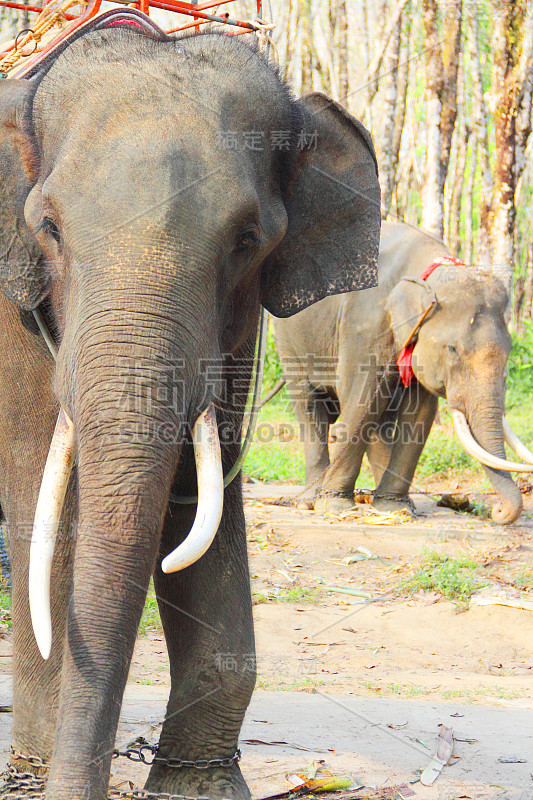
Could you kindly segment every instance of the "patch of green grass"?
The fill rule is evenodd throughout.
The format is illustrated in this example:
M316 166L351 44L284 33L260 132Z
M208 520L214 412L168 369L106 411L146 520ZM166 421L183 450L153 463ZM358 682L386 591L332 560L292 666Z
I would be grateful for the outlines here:
M473 593L484 586L477 573L479 566L477 562L468 556L452 557L446 554L425 550L420 558L420 568L402 581L401 587L410 594L420 591L436 591L451 601L456 602L461 610L465 610Z
M326 681L313 678L308 676L285 679L283 677L259 676L257 681L256 688L272 691L308 691L320 686L326 685Z
M266 405L261 408L258 419L259 421L268 422L285 421L296 426L297 422L293 410L286 386L284 386ZM263 398L273 387L273 385L264 385L262 391Z
M303 602L304 603L311 603L320 599L322 595L322 591L317 588L294 587L282 590L276 599L280 602L295 603Z
M11 611L12 601L11 592L6 585L3 579L1 579L0 590L0 624L4 625L10 628L12 625Z
M506 418L515 432L529 449L533 449L533 407L528 399L528 402L523 402L522 404L509 407L506 411ZM511 460L520 460L508 447L507 451Z
M492 510L491 506L483 501L477 501L473 498L471 501L474 510L471 513L478 517L482 519L490 519Z
M500 686L484 687L468 689L450 689L430 688L409 683L383 683L367 681L359 681L360 685L380 696L398 696L410 698L427 695L438 695L444 699L458 699L473 700L479 697L506 699L518 699L528 696L526 689L510 689Z
M275 338L272 321L271 319L268 326L267 344L265 356L264 375L263 379L264 389L264 393L270 390L283 376L281 364L275 345Z
M439 413L441 425L433 426L430 435L419 460L415 478L428 477L446 477L452 472L460 470L468 470L475 474L480 476L484 474L481 465L474 459L467 454L452 432L451 417L446 401L442 400L439 403Z
M154 586L151 580L139 628L138 635L145 638L149 632L162 632L162 627Z
M512 582L516 588L521 589L533 589L533 565L528 565L523 568L517 573L515 575Z
M305 471L303 453L303 449L296 451L287 444L281 442L273 441L266 443L253 443L247 456L243 469L245 475L267 482L272 481L280 481L292 483L305 483Z
M428 694L429 690L424 687L418 686L414 684L391 683L385 684L376 683L369 681L359 681L360 684L369 690L374 692L377 694L398 695L404 697L413 697Z
M477 696L495 697L502 699L519 699L527 696L527 689L509 689L499 686L492 687L484 687L473 689L445 689L439 690L439 694L445 699L462 698L473 698Z
M271 602L300 603L312 603L320 600L323 594L321 590L317 588L294 587L283 589L276 594L253 593L252 597L255 604Z
M252 592L252 601L254 605L256 605L264 603L271 602L273 598L265 594L261 593L256 593Z
M481 473L482 469L464 450L457 441L449 436L447 432L441 429L434 429L421 455L416 472L416 477L445 477L452 471L469 469L476 473Z
M507 385L508 405L521 405L524 400L528 401L533 391L533 325L532 321L525 321L522 333L512 332L512 347L508 362L508 372Z

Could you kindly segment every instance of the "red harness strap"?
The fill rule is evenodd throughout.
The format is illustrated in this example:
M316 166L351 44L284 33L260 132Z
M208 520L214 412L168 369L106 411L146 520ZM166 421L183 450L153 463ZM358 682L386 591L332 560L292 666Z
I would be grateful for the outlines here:
M412 354L416 343L416 339L403 347L397 360L400 377L404 386L409 387L414 377L414 373L412 367ZM466 266L464 262L452 256L438 258L427 267L425 268L420 277L421 280L426 280L433 272L437 267L443 264L451 264L461 266Z

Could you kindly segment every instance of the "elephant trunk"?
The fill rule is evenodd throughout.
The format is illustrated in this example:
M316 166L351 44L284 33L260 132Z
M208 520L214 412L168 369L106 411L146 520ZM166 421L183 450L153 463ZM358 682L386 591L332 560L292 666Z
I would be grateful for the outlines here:
M469 427L476 441L487 453L496 458L493 464L497 465L500 459L512 469L512 464L506 461L504 442L503 404L494 401L494 393L489 393L489 400L485 393L481 393L477 404L468 411L467 415ZM522 497L519 489L506 469L499 469L483 463L483 467L499 497L499 501L493 506L492 513L493 520L501 524L511 524L519 517L523 506Z
M105 796L123 692L151 574L155 566L168 499L180 460L189 461L189 448L183 445L184 426L188 424L186 408L191 410L193 424L205 390L193 378L193 366L199 357L190 342L181 341L182 352L190 352L187 361L174 351L181 332L177 325L167 335L153 347L144 346L142 361L138 355L140 344L153 341L153 330L144 319L130 314L128 331L125 338L123 320L112 316L105 328L100 320L98 332L86 332L77 352L68 407L76 431L79 508L72 586L67 622L68 645L63 660L56 739L47 792L49 800L66 800L77 796L95 800ZM207 461L207 450L213 450L215 420L212 406L195 429L196 459ZM208 536L199 519L203 550L220 519L220 503ZM189 550L179 561L179 569L196 558L186 540L181 546ZM176 380L174 364L180 360L184 365ZM221 479L220 453L213 473ZM59 358L58 370L68 372ZM194 493L194 487L186 486L186 493Z

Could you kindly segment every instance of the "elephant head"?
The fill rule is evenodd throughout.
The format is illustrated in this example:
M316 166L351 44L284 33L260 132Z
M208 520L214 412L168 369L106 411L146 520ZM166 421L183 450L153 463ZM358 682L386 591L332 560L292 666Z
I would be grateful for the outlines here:
M521 493L509 474L510 469L526 472L533 470L533 456L513 433L504 417L505 399L505 371L511 343L504 316L508 296L501 282L489 274L470 274L464 267L445 264L436 269L426 281L404 278L396 286L389 297L388 306L396 346L401 349L432 302L437 301L417 332L412 357L413 371L418 381L433 394L446 398L451 410L456 434L467 451L481 462L500 499L492 511L493 520L507 525L518 518L522 509ZM505 440L528 462L524 465L506 461L504 444Z
M216 532L222 508L222 469L214 408L239 436L244 401L228 397L227 376L237 366L240 383L248 379L260 303L276 315L288 316L325 296L375 285L380 222L379 186L373 146L366 130L337 104L317 93L295 101L273 68L254 48L233 37L207 33L180 39L143 32L115 17L104 17L27 80L0 80L1 163L2 171L0 235L7 246L0 269L0 290L23 311L42 306L59 345L52 385L62 410L43 479L47 488L36 524L44 532L33 577L38 597L37 625L48 626L45 598L52 548L45 532L57 525L74 447L77 473L78 513L73 581L67 621L68 643L62 667L59 721L49 786L50 798L83 796L104 797L119 708L147 586L159 552L162 526L171 490L187 495L196 493L190 431L197 455L199 507L211 508L207 522L197 520L192 541L162 545L167 570L180 569L200 557ZM222 461L227 472L239 448L222 447ZM37 631L46 656L50 635Z

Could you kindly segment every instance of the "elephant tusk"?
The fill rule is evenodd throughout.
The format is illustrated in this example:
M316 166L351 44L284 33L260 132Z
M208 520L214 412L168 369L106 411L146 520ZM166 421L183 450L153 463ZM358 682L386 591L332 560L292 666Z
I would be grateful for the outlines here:
M483 464L493 469L508 471L523 472L533 473L533 465L516 463L492 455L482 448L472 435L465 416L460 410L451 408L452 420L456 434L460 442L467 452Z
M48 659L51 650L52 634L50 599L50 578L55 544L65 496L74 461L75 441L74 425L62 408L58 417L43 474L35 513L30 550L29 571L29 603L33 630L38 647L43 658Z
M512 448L515 453L527 463L533 465L533 453L523 443L512 429L504 416L502 419L504 436L506 443Z
M168 573L176 572L194 563L207 551L215 537L222 516L224 493L222 462L215 410L212 404L197 419L192 434L197 472L198 492L197 512L193 526L185 541L164 558L161 565L163 572Z

